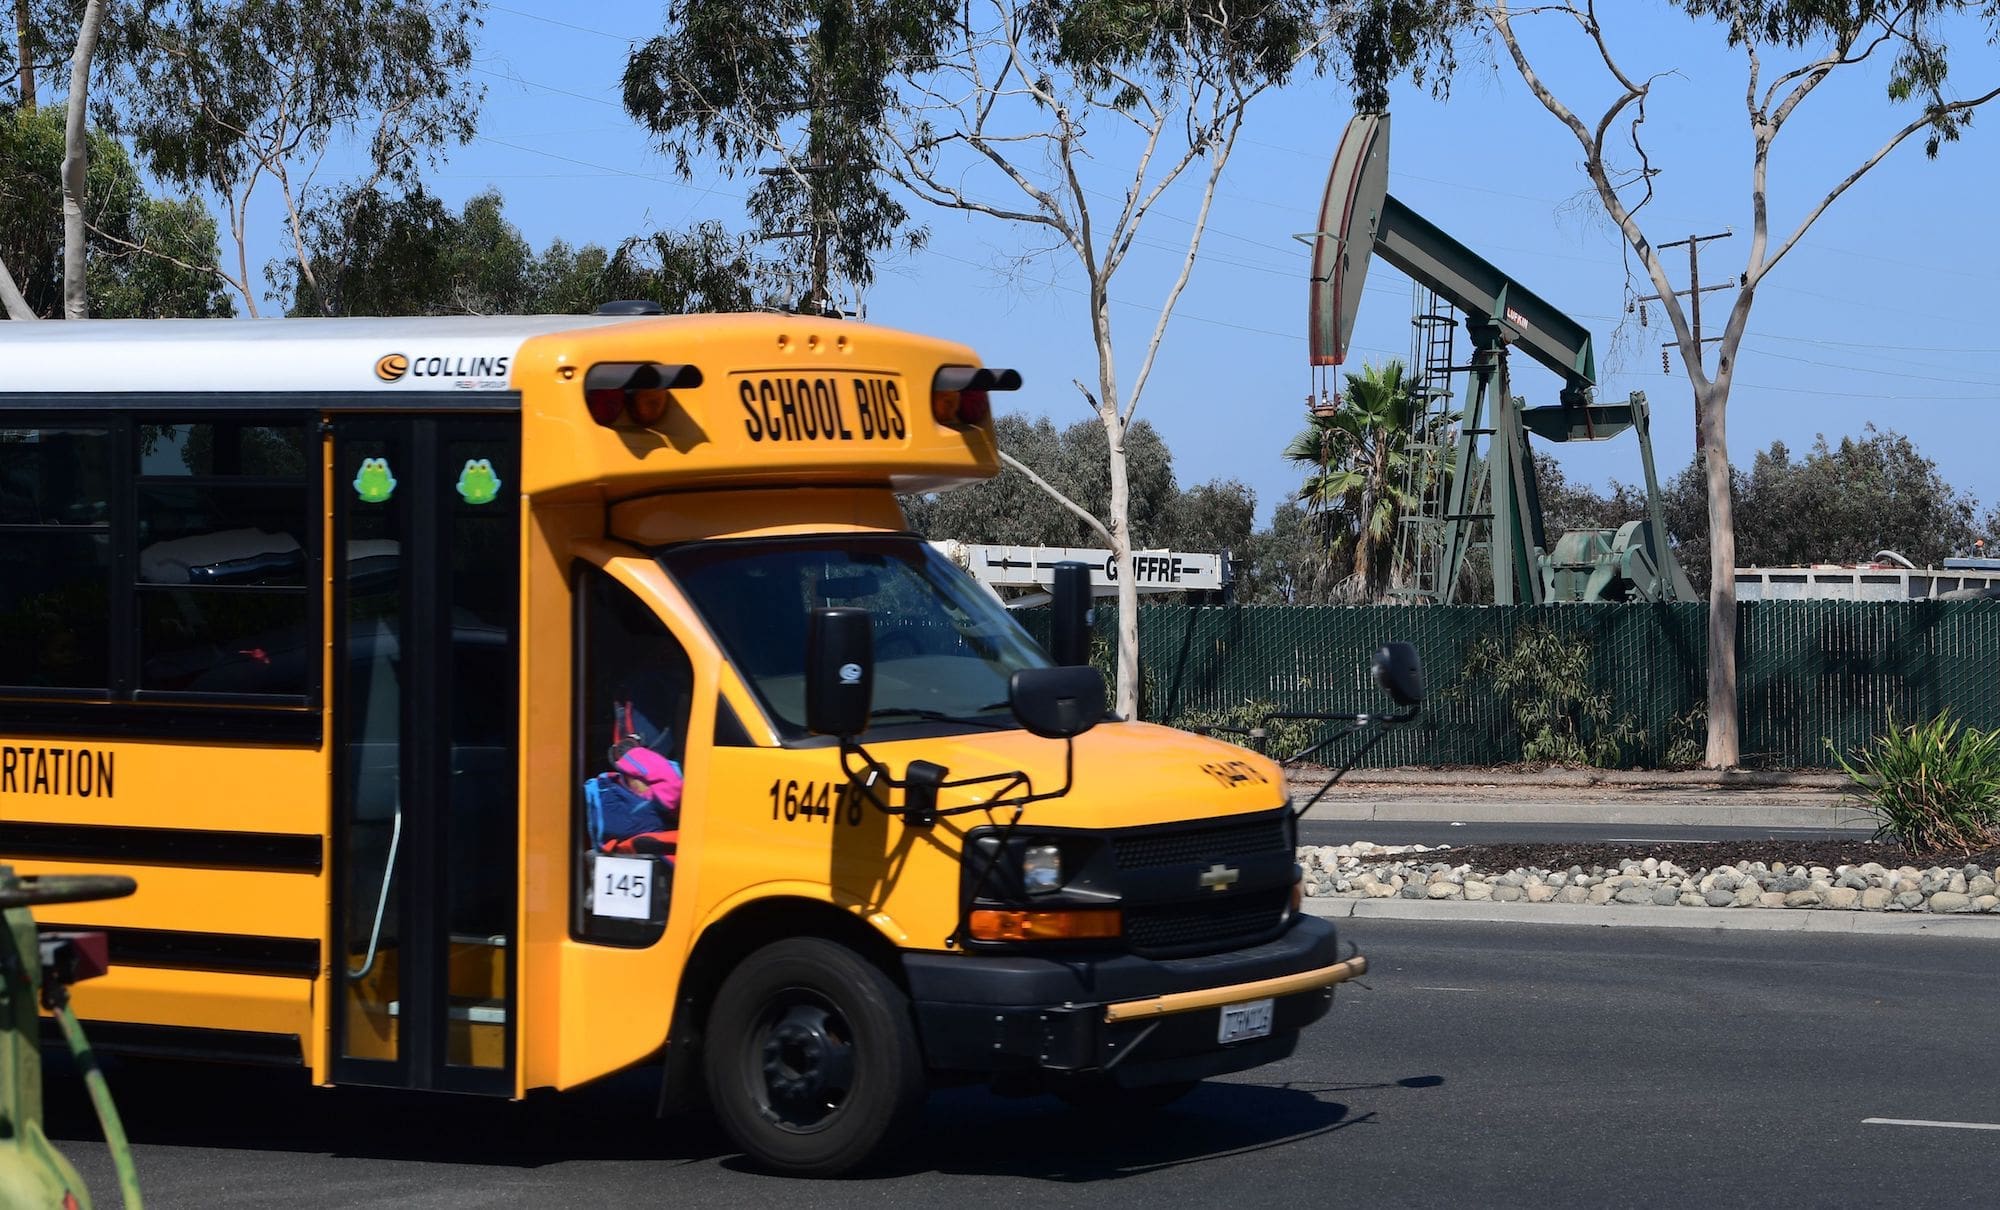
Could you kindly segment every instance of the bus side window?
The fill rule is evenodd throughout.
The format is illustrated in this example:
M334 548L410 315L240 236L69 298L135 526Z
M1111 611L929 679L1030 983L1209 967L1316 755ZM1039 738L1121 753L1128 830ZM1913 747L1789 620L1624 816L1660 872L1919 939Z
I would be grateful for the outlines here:
M589 567L577 581L578 666L575 828L578 873L573 900L574 933L581 939L627 944L650 944L663 931L677 852L679 809L693 687L692 665L683 647L644 603L602 571Z

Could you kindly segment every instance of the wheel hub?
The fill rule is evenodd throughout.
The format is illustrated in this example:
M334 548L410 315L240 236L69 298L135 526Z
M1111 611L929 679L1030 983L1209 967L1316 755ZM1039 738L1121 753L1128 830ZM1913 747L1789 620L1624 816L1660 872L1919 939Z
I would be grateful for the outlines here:
M776 1124L793 1130L817 1128L838 1110L852 1084L853 1047L845 1021L837 1013L820 1004L794 1003L779 1006L764 1033L761 1045L764 1114Z

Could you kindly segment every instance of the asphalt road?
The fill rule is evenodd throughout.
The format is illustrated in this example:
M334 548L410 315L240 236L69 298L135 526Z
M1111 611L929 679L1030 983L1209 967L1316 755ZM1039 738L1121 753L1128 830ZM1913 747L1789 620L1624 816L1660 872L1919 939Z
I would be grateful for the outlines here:
M1736 840L1749 838L1802 839L1867 837L1873 829L1657 826L1642 824L1606 824L1353 820L1307 819L1300 822L1299 832L1301 844L1334 845L1364 840L1380 844L1470 845L1474 844L1625 841L1684 842Z
M1373 961L1368 989L1350 988L1289 1062L1208 1085L1148 1122L1079 1116L1048 1100L1006 1101L975 1089L943 1092L877 1175L816 1185L751 1173L701 1120L652 1121L645 1086L635 1080L519 1105L355 1090L313 1090L276 1073L146 1063L113 1071L150 1206L497 1207L810 1204L1480 1206L1992 1205L2000 1172L2000 1130L1866 1124L1868 1118L2000 1124L1992 1041L1999 1020L1990 943L1936 938L1834 937L1366 920L1347 927ZM107 1207L116 1203L108 1162L74 1080L53 1089L51 1129Z

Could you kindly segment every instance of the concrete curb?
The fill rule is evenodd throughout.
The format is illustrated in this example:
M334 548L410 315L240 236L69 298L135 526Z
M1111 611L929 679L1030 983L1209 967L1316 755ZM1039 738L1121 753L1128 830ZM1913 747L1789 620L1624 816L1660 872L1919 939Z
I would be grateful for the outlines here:
M1873 832L1875 823L1855 805L1836 803L1766 803L1744 802L1698 803L1677 799L1654 802L1633 802L1623 797L1583 802L1550 801L1497 793L1477 798L1412 797L1401 794L1323 799L1303 817L1308 820L1498 823L1585 824L1644 827L1649 826L1844 829Z
M1839 791L1851 784L1845 774L1810 771L1737 771L1693 770L1669 771L1582 769L1554 767L1543 770L1502 770L1486 768L1444 769L1407 768L1351 770L1342 780L1342 785L1393 785L1484 788L1587 787L1597 786L1618 787L1670 786L1680 788L1742 789L1781 788ZM1330 770L1300 768L1295 775L1300 785L1316 788L1330 775Z
M1887 913L1817 909L1652 907L1623 905L1544 904L1308 897L1303 910L1310 915L1333 918L1562 925L1590 927L1688 928L1692 929L1918 937L1941 937L1989 940L2000 938L2000 916L1976 914Z

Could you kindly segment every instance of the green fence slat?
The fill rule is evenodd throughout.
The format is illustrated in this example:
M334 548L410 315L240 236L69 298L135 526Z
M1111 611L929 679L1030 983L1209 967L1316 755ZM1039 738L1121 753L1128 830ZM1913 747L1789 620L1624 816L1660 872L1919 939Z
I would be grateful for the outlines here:
M1642 767L1663 763L1678 726L1705 702L1707 636L1705 603L1576 606L1141 606L1141 648L1146 717L1172 723L1257 701L1293 711L1363 710L1382 703L1367 674L1372 651L1389 638L1413 642L1423 658L1429 697L1422 719L1377 747L1368 764L1491 765L1519 762L1521 746L1503 702L1462 674L1466 657L1483 637L1509 644L1527 625L1545 626L1591 650L1591 691L1608 695L1614 717L1630 717L1645 735L1634 756ZM1913 602L1766 601L1740 604L1736 631L1741 749L1746 766L1823 768L1833 766L1833 752L1858 746L1890 724L1950 711L1972 726L2000 728L2000 600ZM1104 649L1115 649L1116 608L1101 602L1095 625ZM1019 615L1038 638L1047 636L1046 609Z

